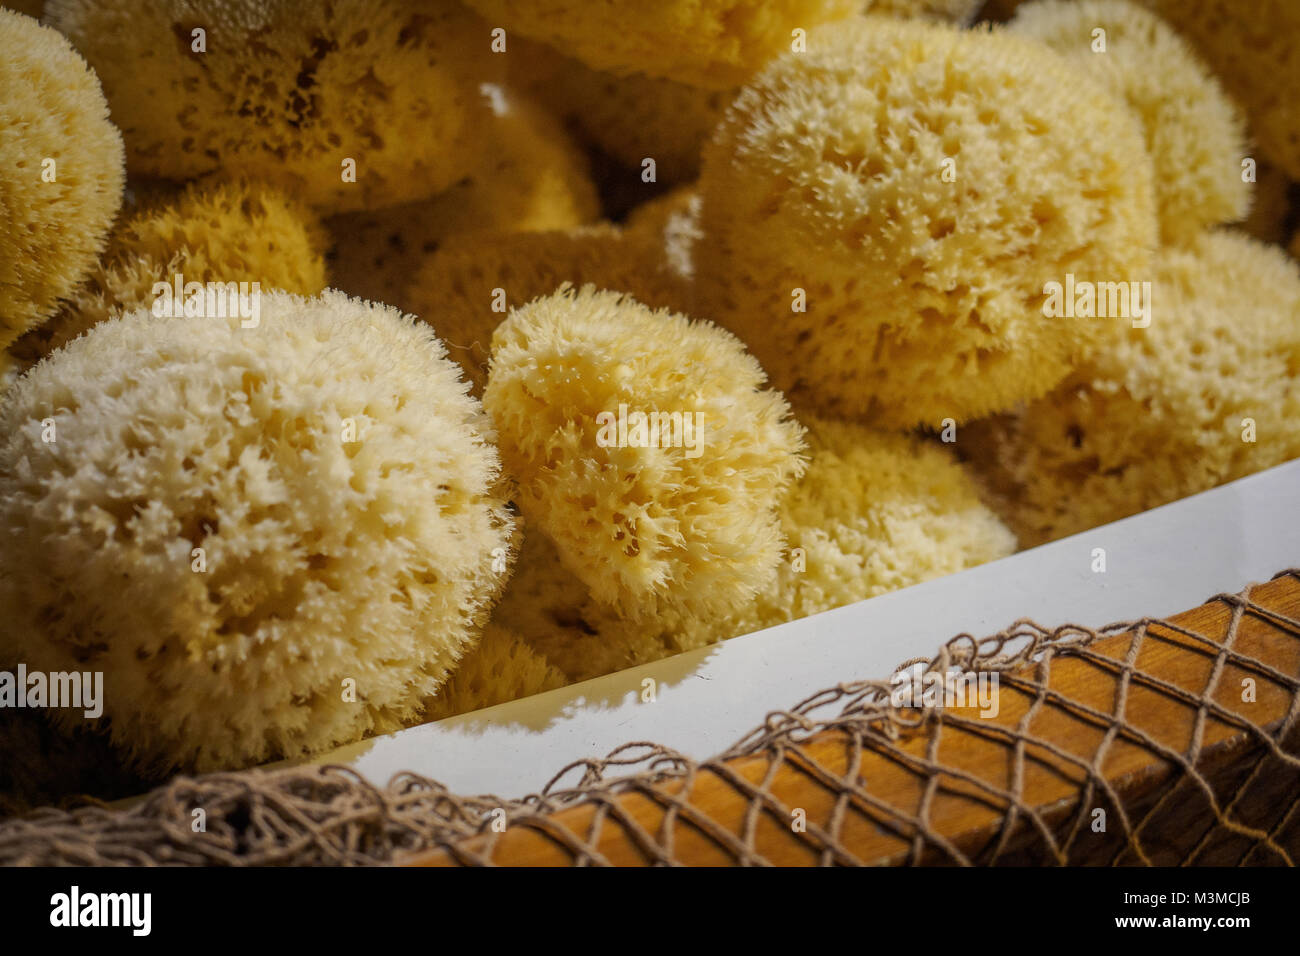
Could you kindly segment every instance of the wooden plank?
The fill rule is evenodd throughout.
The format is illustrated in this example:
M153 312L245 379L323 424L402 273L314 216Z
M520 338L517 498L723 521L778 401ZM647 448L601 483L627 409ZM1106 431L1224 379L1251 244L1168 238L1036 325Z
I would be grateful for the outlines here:
M1273 732L1297 707L1294 677L1300 673L1300 636L1273 620L1218 599L1157 624L1098 640L1090 647L1097 659L1058 654L1002 677L997 716L982 718L975 707L947 709L939 733L909 731L893 748L859 747L843 731L824 732L785 758L759 755L704 769L691 781L672 829L674 859L700 865L731 864L743 855L746 822L753 824L750 861L778 864L986 861L994 851L1006 861L1179 862L1195 850L1199 862L1233 863L1254 846L1251 862L1277 862L1299 854L1300 827L1292 818L1299 789L1296 763L1271 753L1258 731ZM650 793L627 792L617 796L619 823L593 798L540 820L409 859L410 865L449 865L487 850L493 862L510 865L568 865L574 857L564 844L568 834L587 835L597 817L605 820L591 850L598 859L619 865L644 865L661 859L656 839L674 802L683 798L682 781L655 784ZM1209 826L1216 818L1205 790L1183 771L1188 754L1196 754L1195 770L1213 787L1253 783L1231 814L1252 827L1239 832ZM1300 578L1285 576L1252 588L1250 599L1284 619L1300 620ZM1179 631L1183 629L1221 641L1238 618L1232 649L1267 666L1262 673ZM1081 790L1088 801L1086 811L1105 810L1106 831L1069 826L1078 819ZM866 784L866 796L846 803L837 782L851 773ZM770 798L760 811L735 782L756 788L765 781ZM1151 814L1135 849L1123 837L1122 813L1131 828ZM814 835L837 825L837 852L820 847ZM1011 745L1020 727L1033 736L1019 761ZM790 825L795 807L806 813L809 833L796 834ZM1122 693L1126 731L1120 732L1110 718ZM931 778L917 770L930 762L944 765L945 771ZM1005 811L1013 793L1024 811L1009 819ZM1254 700L1243 699L1243 680L1254 679ZM924 815L931 838L921 839L916 821ZM1206 694L1222 711L1195 705ZM1125 675L1130 667L1147 676L1140 681ZM1164 693L1150 686L1150 679L1167 683Z

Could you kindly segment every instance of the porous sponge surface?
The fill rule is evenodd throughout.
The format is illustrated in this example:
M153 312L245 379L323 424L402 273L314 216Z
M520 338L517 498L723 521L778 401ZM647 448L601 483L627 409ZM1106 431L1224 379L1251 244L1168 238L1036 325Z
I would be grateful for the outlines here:
M273 187L255 181L196 182L175 196L149 201L114 227L105 252L84 283L75 289L52 319L16 342L12 351L28 365L111 316L153 304L157 282L172 284L177 274L186 282L258 282L262 291L279 290L312 296L326 286L325 237L320 223L311 212Z
M1013 32L1042 41L1108 87L1134 111L1140 121L1155 168L1154 186L1163 239L1170 241L1185 241L1209 226L1241 220L1250 205L1250 185L1243 180L1241 164L1246 155L1244 119L1219 82L1185 40L1157 16L1127 0L1043 0L1021 6L1008 28ZM1104 30L1104 50L1096 50L1093 30Z
M438 720L530 696L562 686L566 683L565 675L519 636L495 624L488 624L477 645L456 666L425 714L425 720Z
M1117 330L1112 320L1064 321L1043 316L1044 285L1072 273L1097 281L1141 276L1157 237L1151 169L1137 121L1105 91L1044 46L1000 32L966 31L929 23L866 16L813 33L807 53L778 59L738 97L705 152L701 182L701 231L696 260L697 313L723 323L743 339L791 401L808 412L899 428L977 417L1044 393Z
M588 586L595 598L632 618L671 608L702 615L724 613L750 600L773 576L781 544L775 508L783 491L802 470L801 431L781 394L765 388L765 374L737 339L717 327L662 310L658 312L619 294L588 287L564 290L515 309L495 333L484 405L497 427L504 466L519 487L516 501L525 517L555 543L565 565ZM658 440L633 434L632 415L678 415L673 431ZM620 417L629 423L626 442L612 422Z
M492 25L539 40L572 54L593 68L619 73L642 72L705 88L724 89L736 86L774 55L791 48L793 29L807 30L819 24L851 15L861 0L665 0L651 4L633 0L610 0L597 4L568 0L470 0L470 4Z
M511 518L495 491L499 465L486 418L428 327L389 309L328 291L313 300L276 292L262 295L259 325L243 329L238 318L157 318L145 310L107 321L35 367L10 390L0 412L0 532L10 544L0 554L0 658L43 670L98 670L104 673L104 707L113 743L144 765L212 771L311 752L403 726L435 694L451 665L471 647L501 582L493 566L510 547Z
M446 189L467 173L482 102L477 86L494 78L488 31L477 19L451 0L335 0L329 4L276 0L144 0L140 3L96 0L50 0L46 19L69 38L100 75L134 173L185 180L220 169L225 175L249 174L281 186L323 211L335 212L414 201ZM356 161L355 183L343 179L345 159ZM204 29L206 52L194 52L195 29Z
M121 203L124 175L122 139L111 121L99 80L64 37L27 16L0 8L0 199L0 347L5 346L55 311L59 299L70 293L94 263ZM48 169L53 173L53 182L42 177Z
M1165 248L1155 263L1150 328L1130 330L1048 396L1014 415L1000 416L972 427L961 441L981 471L1001 512L1028 547L1137 513L1300 456L1300 267L1281 250L1231 232L1211 232L1187 248ZM1253 421L1255 441L1247 441L1247 418Z

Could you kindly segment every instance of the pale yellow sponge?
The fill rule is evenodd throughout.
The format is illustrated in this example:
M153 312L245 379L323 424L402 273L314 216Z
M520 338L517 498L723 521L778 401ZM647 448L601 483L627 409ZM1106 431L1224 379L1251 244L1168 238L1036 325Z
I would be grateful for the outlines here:
M471 149L483 109L477 86L495 76L488 28L452 0L336 0L328 4L278 0L132 0L49 0L46 20L66 35L96 69L126 143L129 166L135 174L187 179L219 170L226 175L250 174L282 187L314 206L333 212L426 199L470 173Z
M384 209L344 214L331 220L328 227L336 240L331 262L334 284L348 293L409 309L408 287L426 259L448 238L461 234L519 232L569 229L598 219L601 207L586 159L553 116L533 102L499 87L488 87L492 116L483 129L481 155L471 176L431 200Z
M566 0L467 0L494 27L547 43L592 67L618 74L643 73L703 88L726 89L736 86L775 55L791 50L796 30L806 32L818 24L847 17L859 8L861 0L669 0L648 4L634 0L609 0L596 4Z
M1140 512L1300 456L1300 268L1279 249L1236 234L1215 231L1186 249L1164 249L1154 266L1151 327L1132 330L1050 394L1022 412L973 425L959 441L979 467L1001 512L1026 545L1035 545Z
M64 37L27 16L0 8L0 179L0 347L5 346L55 311L58 300L70 293L95 261L121 202L124 178L122 139L110 119L98 79Z
M791 401L811 412L898 428L974 418L1044 393L1116 331L1117 320L1046 318L1044 286L1072 274L1097 282L1142 277L1157 235L1150 166L1137 121L1109 94L1043 45L1001 32L967 31L929 23L865 17L810 34L808 53L782 57L742 92L706 149L700 184L702 241L696 245L696 313L723 323L743 339Z
M645 174L645 160L654 159L655 182L681 183L697 178L702 147L720 120L736 90L699 88L673 79L638 72L622 75L596 70L549 47L519 39L509 49L509 80L548 104L581 132L584 138L623 164Z
M1300 5L1293 0L1256 0L1244 6L1237 0L1139 0L1144 5L1162 16L1191 41L1247 115L1253 140L1257 141L1264 157L1285 170L1292 180L1300 180L1300 101L1295 94L1300 85Z
M494 624L489 624L484 630L478 645L460 661L426 711L425 720L432 721L482 709L533 695L563 686L567 681L565 675L519 636Z
M111 234L106 251L85 282L73 292L54 318L17 341L11 351L28 365L111 316L154 304L156 283L163 282L174 288L177 275L188 282L258 282L261 291L279 290L312 296L326 287L324 230L311 212L269 185L244 181L218 182L200 181L174 196L150 199L119 222Z
M210 771L307 753L393 729L418 716L456 661L472 647L503 577L512 521L495 489L500 478L488 420L428 327L391 309L328 291L311 300L281 292L261 295L257 320L155 317L147 309L104 322L30 370L7 394L0 416L0 659L25 661L30 669L103 671L104 713L113 742L142 764ZM63 710L57 719L80 725L81 713Z
M646 305L680 311L687 298L687 283L668 262L669 249L651 228L622 230L607 223L574 229L512 234L481 233L450 238L429 258L408 289L409 310L431 324L454 358L461 363L476 392L485 385L492 334L511 309L552 293L566 282L575 285L592 284L599 288L629 294Z
M566 289L513 310L494 334L484 405L497 426L505 471L519 483L515 501L526 518L554 542L565 565L588 586L595 598L632 618L673 608L697 615L724 613L747 602L772 579L782 542L774 510L784 490L802 469L801 432L781 394L764 388L765 374L737 339L715 326L650 308L620 294L590 287Z
M1008 30L1043 42L1107 87L1133 110L1142 126L1155 169L1154 186L1163 239L1182 242L1210 226L1242 219L1250 204L1250 186L1243 178L1242 162L1247 158L1244 119L1211 72L1176 31L1157 16L1127 0L1041 0L1021 6Z

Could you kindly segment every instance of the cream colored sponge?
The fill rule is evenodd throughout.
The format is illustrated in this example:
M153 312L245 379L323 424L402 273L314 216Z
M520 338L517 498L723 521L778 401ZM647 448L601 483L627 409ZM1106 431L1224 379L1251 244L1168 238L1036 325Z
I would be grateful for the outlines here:
M493 492L499 476L487 420L428 327L387 308L329 292L311 300L279 292L261 296L259 319L157 318L145 309L103 323L35 367L9 391L0 418L0 658L23 660L35 671L92 670L104 673L104 712L113 742L142 764L210 771L306 753L396 728L419 714L457 659L471 648L500 583L512 525L506 506ZM58 719L80 723L82 713L63 710Z
M477 646L460 661L426 712L425 719L431 721L482 709L533 695L562 686L566 683L565 675L519 636L495 624L488 624Z
M60 298L68 295L95 261L121 202L124 177L122 139L108 117L108 107L97 78L62 36L27 16L0 8L0 333L1 348L51 314Z
M544 42L579 59L594 68L620 74L640 72L703 88L726 89L736 86L774 55L791 49L795 30L806 31L821 23L850 16L860 5L860 0L664 0L649 4L635 0L606 0L597 4L568 0L468 0L490 25Z
M1027 547L1137 513L1300 456L1300 268L1278 248L1225 232L1210 233L1187 249L1166 248L1157 259L1152 291L1153 314L1149 329L1133 329L1049 395L1017 415L999 417L971 428L960 442L978 464L999 508Z
M1247 156L1244 119L1211 72L1176 31L1157 16L1127 0L1041 0L1021 6L1008 28L1013 32L1042 41L1108 88L1133 109L1143 128L1155 169L1155 192L1163 237L1168 241L1185 241L1209 226L1242 219L1250 205L1250 186L1243 178L1242 162Z
M700 184L702 241L696 247L697 314L720 321L741 337L792 401L810 411L900 428L977 417L1046 392L1115 331L1115 320L1045 318L1044 284L1075 274L1097 282L1141 278L1156 237L1151 168L1137 122L1105 90L1042 45L1001 32L965 31L928 23L865 17L811 33L808 53L782 57L741 93L706 150Z
M763 388L765 375L736 339L715 326L647 307L625 296L588 287L565 290L515 309L495 333L484 405L498 427L504 468L519 484L516 502L526 518L554 541L566 566L589 587L594 597L633 618L672 607L696 614L726 613L746 602L772 579L781 543L775 508L783 491L801 471L801 431L781 394Z
M271 186L249 181L214 182L200 181L174 196L149 200L114 227L106 251L85 282L74 291L53 319L24 336L11 349L26 364L31 364L110 316L153 304L158 281L173 285L178 274L185 282L258 282L262 291L278 290L313 296L326 286L324 232L315 216Z
M488 29L452 0L335 0L329 3L301 3L296 0L50 0L46 20L69 37L100 75L116 122L122 127L132 173L186 179L219 170L226 175L249 174L281 186L313 205L332 212L413 201L447 189L467 173L482 109L478 85L495 77Z

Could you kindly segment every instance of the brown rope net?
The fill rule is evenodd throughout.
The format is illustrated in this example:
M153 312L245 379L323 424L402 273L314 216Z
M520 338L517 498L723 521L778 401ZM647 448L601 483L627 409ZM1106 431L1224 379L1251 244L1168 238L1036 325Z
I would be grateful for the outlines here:
M921 665L923 674L997 674L997 714L972 706L899 706L891 681L857 681L824 690L787 711L775 712L726 752L702 763L650 743L629 743L604 758L572 763L537 794L521 800L458 796L430 779L403 773L381 788L342 767L225 773L172 780L129 809L46 809L0 824L0 864L376 864L412 860L449 864L538 863L587 865L707 863L928 864L1293 864L1300 855L1300 734L1300 571L1290 570L1238 594L1222 594L1186 614L1091 629L1070 625L1049 630L1025 620L985 639L959 634Z

